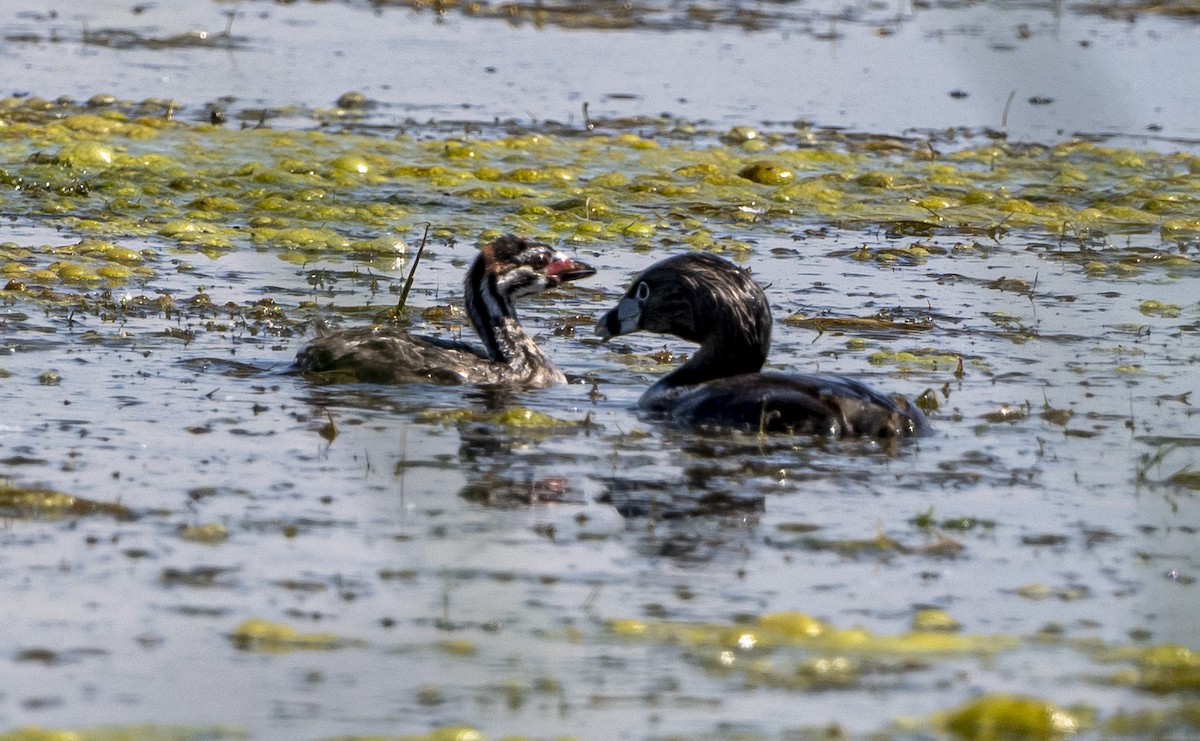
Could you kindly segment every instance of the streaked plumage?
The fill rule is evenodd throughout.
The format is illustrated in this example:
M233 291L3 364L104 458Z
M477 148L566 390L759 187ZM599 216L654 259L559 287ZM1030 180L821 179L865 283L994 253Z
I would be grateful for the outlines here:
M454 340L410 334L393 327L379 326L356 328L318 336L298 352L294 367L301 372L325 373L363 382L397 384L404 383L477 384L543 388L567 380L523 329L515 313L514 300L595 274L591 267L534 240L506 235L482 247L464 279L464 303L467 316L482 342L482 348Z

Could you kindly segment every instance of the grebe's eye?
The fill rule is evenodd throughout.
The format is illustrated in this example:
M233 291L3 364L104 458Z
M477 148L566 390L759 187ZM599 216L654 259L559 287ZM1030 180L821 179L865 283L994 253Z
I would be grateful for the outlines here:
M546 267L550 262L550 257L545 253L537 253L530 259L530 264L536 269L541 269Z
M637 285L635 296L639 302L644 302L649 298L651 291L649 284L645 282L642 282Z

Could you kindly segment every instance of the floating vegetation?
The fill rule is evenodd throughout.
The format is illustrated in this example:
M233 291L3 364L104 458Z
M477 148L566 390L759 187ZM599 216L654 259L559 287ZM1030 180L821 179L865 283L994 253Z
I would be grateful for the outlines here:
M1119 648L1101 652L1098 658L1103 661L1130 661L1134 665L1130 670L1120 672L1110 678L1113 684L1128 684L1149 692L1160 694L1193 692L1200 689L1200 653L1181 645L1173 644L1164 644L1140 648Z
M897 675L928 669L928 660L963 655L987 656L1016 647L1017 641L1005 637L955 635L948 616L929 629L918 628L904 635L881 636L862 629L839 629L803 613L777 613L763 616L755 622L731 626L621 620L608 622L610 633L625 638L680 645L689 651L705 669L721 674L740 673L748 683L802 691L858 688L868 674Z
M795 177L794 173L786 167L770 162L755 162L738 171L738 176L759 184L768 185L782 185L792 182Z
M181 529L180 538L186 541L211 545L216 545L228 539L229 534L225 526L219 523L209 523L202 525L187 526Z
M980 416L988 422L995 424L1002 423L1013 423L1025 420L1029 417L1029 411L1028 407L1020 406L1003 406L993 411L987 412Z
M932 507L908 521L920 529L937 529L965 532L978 529L985 530L993 530L996 526L995 521L967 516L940 518L936 518Z
M90 288L151 281L159 271L175 268L166 257L201 253L211 257L246 248L272 253L285 260L308 259L305 255L352 260L403 253L404 238L433 207L444 214L431 239L503 229L557 240L646 243L650 240L729 252L745 247L721 234L753 225L786 236L817 222L853 229L881 229L901 242L848 249L843 257L887 266L914 265L954 254L925 238L938 233L1021 233L1062 241L1061 251L1116 277L1132 253L1124 249L1073 248L1078 234L1156 235L1168 247L1200 241L1200 157L1119 149L1088 142L1016 146L992 141L932 158L921 140L852 138L831 131L816 139L783 133L651 138L625 133L517 133L450 141L399 134L391 138L321 131L239 130L180 122L151 107L119 103L95 109L65 101L0 99L0 177L6 214L52 220L80 241L32 249L0 244L0 272L26 286ZM1133 268L1193 269L1197 264L1188 254L1163 250L1142 253ZM1045 186L1064 173L1074 173L1071 189ZM1018 280L996 289L1028 293L1029 285ZM760 151L745 153L746 142L756 142Z
M840 629L802 612L768 614L747 625L708 625L684 623L658 622L624 619L610 621L607 628L613 635L656 642L727 649L768 649L786 647L801 647L822 651L846 652L858 655L952 655L971 654L986 655L1015 648L1018 640L1003 636L954 635L942 630L920 630L898 635L879 635L860 628Z
M919 348L914 350L900 351L881 350L871 354L867 360L873 365L894 365L907 369L918 369L936 372L958 372L960 375L963 364L961 356L945 354L934 348ZM983 369L982 363L972 363L973 367Z
M346 639L331 633L317 633L303 634L290 626L259 619L249 619L240 624L229 636L234 645L241 650L270 653L289 653L296 650L330 650L360 645L360 642Z
M19 487L8 483L0 483L0 516L19 519L38 520L58 520L75 517L84 517L94 515L103 515L122 520L132 520L137 517L130 509L116 503L94 501L48 489Z
M1172 304L1167 304L1154 300L1148 300L1141 303L1138 308L1141 313L1147 316L1166 318L1176 318L1180 316L1182 310L1180 306Z
M1005 741L1009 739L1023 739L1029 741L1052 741L1072 735L1089 726L1095 712L1085 708L1067 710L1046 701L1030 697L994 694L981 696L944 715L940 723L957 738L967 741Z
M545 432L583 429L591 424L589 420L577 421L563 420L534 410L518 407L512 407L496 412L488 412L466 409L433 410L417 413L416 421L426 423L439 423L444 425L481 424L494 426L513 431L530 432Z
M913 631L931 631L954 632L961 630L961 624L944 611L937 609L921 609L914 615L912 625Z
M889 335L895 332L918 332L932 330L934 326L931 320L902 321L894 320L884 316L868 317L808 317L798 314L793 314L783 319L784 323L794 326L813 330L819 333L834 332L842 332Z

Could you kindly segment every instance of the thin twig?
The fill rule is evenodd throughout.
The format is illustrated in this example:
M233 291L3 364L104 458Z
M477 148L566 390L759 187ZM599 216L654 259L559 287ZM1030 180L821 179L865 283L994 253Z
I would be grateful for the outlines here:
M405 308L408 297L415 278L415 274L426 244L431 224L426 222L425 231L399 298L397 312L401 311Z
M1010 91L1010 92L1003 110L1001 122L1001 130L1007 134L1007 122L1010 109L1016 94L1016 90L1014 89Z

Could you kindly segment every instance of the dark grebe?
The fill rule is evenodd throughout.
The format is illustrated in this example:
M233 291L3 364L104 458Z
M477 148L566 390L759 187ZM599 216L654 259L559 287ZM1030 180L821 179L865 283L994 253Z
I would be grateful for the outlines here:
M483 343L483 349L453 340L414 335L386 326L357 328L318 336L298 352L294 369L304 372L336 372L339 378L376 383L482 384L541 388L567 381L525 332L517 318L513 304L514 300L595 274L593 268L533 240L505 235L481 248L464 281L465 312Z
M843 437L855 436L892 437L915 435L927 427L922 413L906 399L884 395L853 379L838 376L760 372L769 350L772 321L770 307L764 291L744 272L725 260L708 254L687 254L663 259L637 276L627 294L597 324L596 333L606 338L642 330L673 335L700 345L699 350L683 365L658 381L642 397L638 405L645 413L685 426L710 426Z

